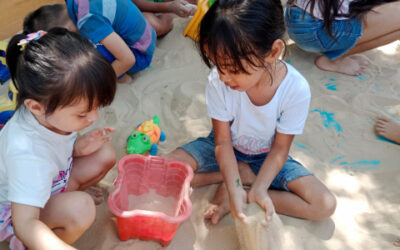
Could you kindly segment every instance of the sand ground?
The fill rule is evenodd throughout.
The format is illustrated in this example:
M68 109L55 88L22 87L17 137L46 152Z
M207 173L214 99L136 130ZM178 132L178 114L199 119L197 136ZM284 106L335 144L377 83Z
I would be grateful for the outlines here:
M400 173L398 164L400 157L400 146L377 138L373 130L374 119L380 114L400 118L400 73L399 69L400 51L399 42L387 46L364 53L371 63L364 75L355 77L320 71L313 64L315 55L302 51L293 44L289 44L290 54L287 61L300 71L310 83L312 94L310 113L303 134L294 139L290 154L308 168L332 190L338 201L337 210L331 218L321 221L308 221L279 215L283 225L278 229L283 237L276 240L275 249L286 249L277 244L290 238L294 243L294 249L318 250L323 249L392 249L392 243L400 233L400 193L399 189ZM167 136L167 140L159 145L160 153L164 154L185 143L209 133L212 124L206 114L204 90L209 70L202 63L191 39L182 37L182 31L189 20L176 18L173 31L157 42L157 47L151 67L135 75L132 83L119 85L114 103L100 111L100 118L92 127L111 126L118 130L111 136L119 159L124 155L126 138L137 124L156 115L160 116L161 126ZM180 226L172 242L166 249L208 249L239 249L234 222L229 214L217 226L204 223L202 213L216 190L216 184L206 187L196 188L192 194L193 210L191 217ZM158 243L141 241L134 239L122 242L118 239L115 219L104 203L97 207L97 216L94 224L74 245L80 249L162 249ZM118 171L114 167L100 185L110 192ZM6 248L2 243L0 249Z

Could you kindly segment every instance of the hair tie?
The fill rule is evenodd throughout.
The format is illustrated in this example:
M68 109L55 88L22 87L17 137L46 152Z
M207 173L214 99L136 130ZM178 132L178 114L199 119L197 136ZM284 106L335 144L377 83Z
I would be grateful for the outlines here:
M21 51L24 50L25 46L26 45L30 42L34 40L37 40L46 34L48 32L41 30L38 31L33 33L28 34L26 38L25 39L21 39L17 45L21 46Z

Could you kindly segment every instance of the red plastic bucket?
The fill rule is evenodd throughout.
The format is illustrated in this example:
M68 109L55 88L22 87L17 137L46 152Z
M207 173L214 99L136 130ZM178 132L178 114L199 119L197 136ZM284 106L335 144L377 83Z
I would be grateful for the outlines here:
M117 221L119 236L121 240L126 240L130 238L138 238L142 240L154 240L160 242L163 246L167 246L172 239L179 225L189 217L192 209L192 205L190 199L190 182L193 177L193 172L191 167L187 164L183 162L175 160L171 160L155 156L127 155L120 160L118 164L118 176L114 183L115 188L110 194L108 200L108 206L112 213L117 216ZM145 209L141 208L141 197L154 198L150 194L155 194L159 198L159 203L154 203L155 207ZM169 199L168 204L163 199Z

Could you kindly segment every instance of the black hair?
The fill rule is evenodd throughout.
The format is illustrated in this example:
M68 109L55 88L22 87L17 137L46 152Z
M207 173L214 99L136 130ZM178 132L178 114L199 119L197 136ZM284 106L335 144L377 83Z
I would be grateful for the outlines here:
M92 43L86 38L62 28L50 29L47 34L37 40L32 41L27 44L24 49L17 43L21 40L27 37L21 33L13 37L9 43L6 54L6 58L12 79L16 86L19 92L17 98L17 109L21 106L27 98L32 99L42 103L45 107L46 116L52 113L59 107L64 107L82 99L87 97L88 103L88 110L92 110L93 106L105 106L110 104L114 97L116 89L116 76L112 67L106 59L97 51Z
M248 73L243 65L243 60L253 67L268 67L265 63L265 57L270 51L275 40L282 39L285 31L285 27L283 15L283 9L280 0L217 0L213 4L203 18L200 25L198 46L203 60L208 67L212 67L214 63L219 70L226 68L236 73L241 72Z
M66 6L65 4L54 4L52 5L45 5L30 13L25 17L23 24L23 30L24 34L27 34L35 32L39 30L43 30L46 31L52 28L57 27L62 27L68 20L68 16Z
M314 18L313 11L316 5L320 10L324 20L323 28L326 29L329 36L336 40L334 35L332 32L332 25L337 16L338 17L355 18L362 19L366 13L370 11L375 7L382 4L396 1L398 0L356 0L351 2L349 6L349 13L338 13L344 0L309 0L306 6L310 5L311 14ZM294 5L296 0L289 0L288 4Z

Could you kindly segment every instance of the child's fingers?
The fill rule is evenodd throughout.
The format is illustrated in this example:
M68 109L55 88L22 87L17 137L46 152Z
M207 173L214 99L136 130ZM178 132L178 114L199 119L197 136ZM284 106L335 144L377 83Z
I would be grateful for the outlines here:
M104 135L106 135L110 134L110 133L115 131L115 128L109 127L105 127L104 129L103 127Z

